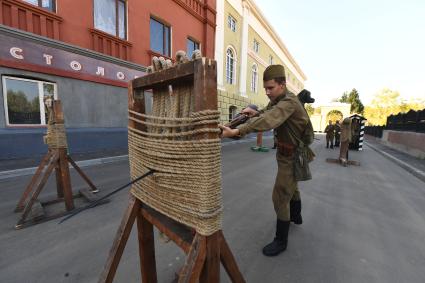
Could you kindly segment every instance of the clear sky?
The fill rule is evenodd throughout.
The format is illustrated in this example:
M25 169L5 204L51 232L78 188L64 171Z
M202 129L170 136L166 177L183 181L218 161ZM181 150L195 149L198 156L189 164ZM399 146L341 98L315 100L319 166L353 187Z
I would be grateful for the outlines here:
M349 91L354 88L358 90L361 100L366 104L370 102L376 92L386 87L400 92L402 98L425 98L425 0L263 0L254 0L269 22L277 32L307 77L305 86L320 103L328 102L333 98L340 97L344 91Z

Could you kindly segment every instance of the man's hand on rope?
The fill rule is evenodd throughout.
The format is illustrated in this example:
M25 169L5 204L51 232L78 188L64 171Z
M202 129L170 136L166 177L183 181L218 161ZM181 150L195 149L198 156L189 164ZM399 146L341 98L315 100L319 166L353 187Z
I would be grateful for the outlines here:
M239 129L232 129L229 127L221 125L219 125L219 127L221 130L220 138L230 138L235 137L240 135Z

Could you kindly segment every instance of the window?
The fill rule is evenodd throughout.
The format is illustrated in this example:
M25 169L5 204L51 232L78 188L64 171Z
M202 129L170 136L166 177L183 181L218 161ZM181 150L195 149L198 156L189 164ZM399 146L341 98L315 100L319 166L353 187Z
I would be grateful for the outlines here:
M272 65L273 65L273 56L271 55L269 55L269 64Z
M259 42L255 39L254 38L253 47L254 52L258 53L259 51Z
M233 120L236 117L237 113L237 107L235 106L230 106L229 109L229 122Z
M226 79L227 83L231 84L235 84L235 55L232 49L230 48L227 49L226 62Z
M199 50L199 43L189 38L187 40L187 55L188 55L190 59L192 55L194 50Z
M159 53L166 56L170 57L171 53L170 44L170 27L152 18L150 20L150 49L155 52Z
M236 32L236 20L230 15L228 15L228 27L232 30L230 31Z
M52 12L55 12L55 0L23 0L23 1L31 4L48 10Z
M57 99L56 88L56 84L49 82L26 79L4 76L3 79L3 92L6 121L7 125L46 125L47 121L47 114L44 105L44 98L49 97L49 96Z
M122 39L126 39L126 21L127 23L126 14L126 0L94 0L94 27L97 29Z
M253 92L257 92L258 76L258 72L257 65L254 64L252 67L251 82L251 91Z

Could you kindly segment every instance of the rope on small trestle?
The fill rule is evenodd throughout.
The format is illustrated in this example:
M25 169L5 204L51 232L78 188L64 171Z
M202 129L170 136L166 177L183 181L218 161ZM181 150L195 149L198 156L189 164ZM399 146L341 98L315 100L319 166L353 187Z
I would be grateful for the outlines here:
M67 142L65 126L63 123L58 123L56 124L48 124L47 129L47 133L45 137L44 138L45 143L47 144L50 149L67 148Z
M130 169L132 178L142 175L151 169L155 170L155 174L147 178L145 182L137 183L132 186L131 193L143 202L164 214L177 221L193 228L202 235L210 235L221 229L222 211L221 180L221 144L217 134L219 130L217 126L219 121L219 112L215 110L207 110L189 113L189 105L176 105L177 98L181 102L190 103L190 100L179 97L169 97L167 92L154 94L153 115L147 115L129 110L129 119L137 125L144 126L135 128L129 126L128 133ZM208 138L212 136L217 136L217 138Z

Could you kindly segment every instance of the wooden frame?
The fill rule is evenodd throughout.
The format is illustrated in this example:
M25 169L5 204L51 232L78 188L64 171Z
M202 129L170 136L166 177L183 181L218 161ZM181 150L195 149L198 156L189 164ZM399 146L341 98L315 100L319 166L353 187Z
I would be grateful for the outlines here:
M181 248L188 255L185 264L179 273L178 282L220 282L220 262L222 263L232 282L243 283L245 281L221 230L217 231L211 235L205 236L159 212L131 195L129 203L118 230L106 264L99 280L100 283L107 282L112 282L129 236L134 223L137 219L139 249L142 283L157 283L153 227L155 227ZM204 58L186 63L133 80L129 85L129 109L139 113L145 113L145 104L144 91L152 89L155 96L155 89L163 89L174 83L181 86L193 85L192 92L195 96L195 111L217 108L216 61ZM141 130L146 130L146 126L129 119L129 126ZM216 133L207 134L207 138L218 137Z
M99 192L97 188L67 153L67 148L49 148L47 154L44 156L30 182L23 193L15 208L15 212L22 212L21 216L14 228L19 229L35 224L63 216L71 212L75 207L74 202L74 198L83 197L89 202L96 201L97 197L93 193ZM37 201L38 197L53 171L55 170L57 191L57 198L43 202ZM89 186L92 190L84 189L80 190L78 194L73 195L68 162L70 163ZM60 202L64 202L66 211L62 211L48 215L43 212L43 206L54 204ZM63 123L63 114L60 100L54 100L52 108L54 112L54 122ZM32 218L27 219L31 213ZM28 198L31 193L31 197Z

